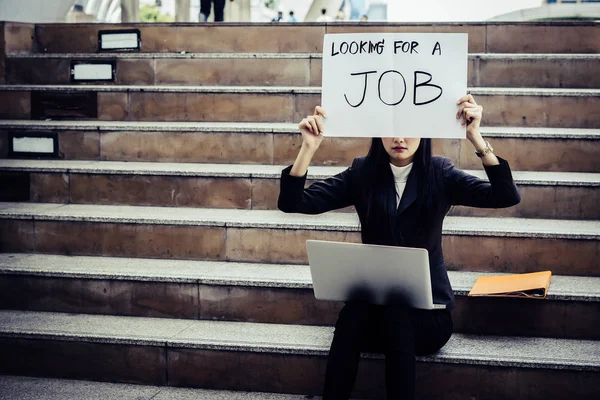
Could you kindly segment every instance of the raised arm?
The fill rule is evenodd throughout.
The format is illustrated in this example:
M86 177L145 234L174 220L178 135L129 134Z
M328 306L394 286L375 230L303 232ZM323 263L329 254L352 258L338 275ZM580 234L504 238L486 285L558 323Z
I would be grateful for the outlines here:
M323 107L317 106L314 115L308 117L299 122L299 127L303 141L298 155L293 165L284 169L281 176L278 207L281 211L291 213L319 214L331 210L345 207L352 204L351 178L352 167L326 180L316 182L306 189L304 188L306 180L308 167L313 156L323 140L322 134L323 130L322 117L327 117Z
M506 160L498 157L494 154L490 144L483 139L480 133L480 124L482 117L483 107L477 104L472 95L466 95L457 101L459 108L457 119L462 117L462 124L467 126L467 138L473 146L476 153L481 159L488 178L489 182L484 181L454 167L450 160L445 160L443 167L443 172L445 191L451 204L488 208L498 208L514 206L520 202L520 194L514 182L510 168Z
M455 205L460 205L484 208L503 208L515 205L520 202L520 195L512 177L510 168L506 160L498 157L499 165L488 166L484 166L489 182L485 181L467 173L455 167L449 159L444 160L443 168L444 186L446 195L450 204Z
M322 118L326 116L325 110L321 106L316 106L315 109L314 114L303 119L298 125L303 141L298 155L290 171L290 176L300 177L305 175L311 160L315 153L318 149L323 139L322 134L324 130Z

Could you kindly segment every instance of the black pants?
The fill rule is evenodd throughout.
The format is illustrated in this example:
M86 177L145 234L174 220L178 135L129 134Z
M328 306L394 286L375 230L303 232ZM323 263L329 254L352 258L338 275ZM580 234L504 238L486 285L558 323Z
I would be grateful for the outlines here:
M412 400L415 396L415 356L435 353L447 343L453 331L453 324L450 311L442 310L431 311L411 309L401 305L395 306L379 306L356 302L349 302L341 309L335 328L335 332L328 358L323 395L323 400L349 400L355 381L361 351L385 353L385 371L387 400L401 399Z
M215 15L214 22L220 22L224 21L224 9L226 0L200 0L201 5L200 12L206 16L207 20L211 12L211 6L214 2L214 11Z

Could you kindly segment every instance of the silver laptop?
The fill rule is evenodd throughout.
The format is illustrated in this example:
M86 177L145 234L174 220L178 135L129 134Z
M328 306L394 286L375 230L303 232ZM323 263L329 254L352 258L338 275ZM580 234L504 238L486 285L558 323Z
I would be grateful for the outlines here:
M427 249L371 245L313 240L306 241L315 297L322 300L349 301L367 301L372 304L390 304L394 302L402 302L413 308L426 309L444 309L445 305L433 304L428 254Z

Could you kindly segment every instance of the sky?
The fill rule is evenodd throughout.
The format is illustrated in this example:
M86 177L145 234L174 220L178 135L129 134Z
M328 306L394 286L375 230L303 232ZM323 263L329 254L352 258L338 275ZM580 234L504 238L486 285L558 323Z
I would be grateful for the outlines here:
M485 21L495 16L522 9L538 7L542 4L543 0L388 0L388 21L415 22L435 22L470 21Z

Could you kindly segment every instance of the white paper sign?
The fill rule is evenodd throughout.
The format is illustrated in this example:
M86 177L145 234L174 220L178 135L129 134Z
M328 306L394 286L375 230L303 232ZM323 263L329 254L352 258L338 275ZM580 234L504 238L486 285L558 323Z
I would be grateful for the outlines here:
M437 138L466 138L466 129L456 117L458 111L457 100L467 93L467 69L468 37L466 33L398 33L386 34L367 33L363 34L326 34L324 40L322 86L322 104L327 114L324 135L346 137L414 137Z

